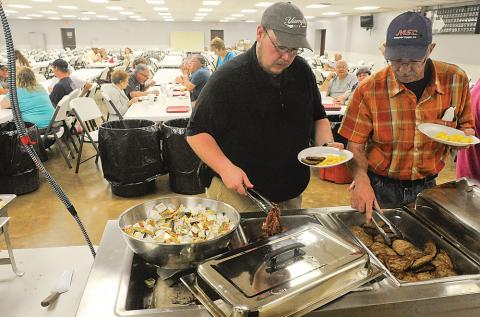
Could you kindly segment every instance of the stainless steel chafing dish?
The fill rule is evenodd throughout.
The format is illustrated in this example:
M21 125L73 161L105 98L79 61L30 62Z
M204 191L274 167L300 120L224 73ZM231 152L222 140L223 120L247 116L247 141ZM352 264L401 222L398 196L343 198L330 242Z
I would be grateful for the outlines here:
M397 279L365 245L358 239L351 235L370 255L373 260L381 267L397 286L412 286L426 284L432 284L465 280L480 279L480 190L478 182L465 179L461 179L456 181L448 183L423 191L418 197L414 208L384 210L384 215L402 232L406 239L417 246L421 246L428 240L432 240L438 248L446 250L453 262L458 275L450 277L438 278L425 281L407 282ZM332 212L331 216L335 221L343 226L345 230L351 234L350 226L358 226L364 223L364 215L354 211L346 212Z
M289 316L293 314L304 314L341 296L382 274L378 267L370 264L368 255L360 248L342 238L321 225L310 223L284 233L232 251L210 260L200 265L195 273L182 277L182 281L213 316ZM226 305L216 305L209 294L218 294Z

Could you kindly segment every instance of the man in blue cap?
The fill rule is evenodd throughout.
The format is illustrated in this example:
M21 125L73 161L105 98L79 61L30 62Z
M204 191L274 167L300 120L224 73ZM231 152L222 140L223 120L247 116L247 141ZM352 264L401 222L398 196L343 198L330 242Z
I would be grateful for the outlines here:
M388 208L397 207L414 202L417 194L427 188L435 186L435 178L444 166L449 152L449 147L434 141L420 132L417 126L422 123L435 123L463 130L467 134L474 134L468 79L464 71L452 64L431 60L430 56L436 44L432 43L432 22L420 13L414 12L406 12L393 19L387 30L385 53L389 66L370 76L359 84L353 95L342 124L339 133L349 140L348 147L354 154L354 158L349 165L354 179L351 201L352 207L361 212L366 212L367 221L370 220L372 208Z
M228 203L240 211L259 209L245 195L245 187L253 187L267 198L280 204L281 209L297 209L301 207L301 194L309 183L310 169L298 162L297 155L303 149L309 147L311 138L319 145L327 143L343 148L342 144L334 143L330 125L323 108L313 72L306 61L297 55L304 48L311 49L306 37L307 22L299 8L289 2L278 2L267 8L263 14L261 24L257 27L255 44L245 53L233 59L216 71L211 77L199 96L187 130L187 141L196 153L216 174L207 186L207 197Z

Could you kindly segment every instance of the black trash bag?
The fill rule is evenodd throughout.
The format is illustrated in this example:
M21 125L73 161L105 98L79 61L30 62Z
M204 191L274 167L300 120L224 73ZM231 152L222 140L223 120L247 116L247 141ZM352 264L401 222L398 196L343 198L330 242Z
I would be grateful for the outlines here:
M163 133L163 145L164 161L167 166L169 173L169 181L172 192L183 194L198 194L204 192L204 188L200 182L199 173L201 165L201 161L188 144L185 139L185 134L188 123L188 119L175 119L164 122L162 127Z
M39 188L39 176L37 168L24 147L21 143L14 122L8 122L0 125L0 193L13 193L19 195L31 192ZM37 128L34 124L26 122L25 125L30 139L35 143L34 148L37 153L41 153L40 149L39 136Z
M164 171L160 145L160 133L158 127L155 122L147 120L118 120L103 123L99 129L99 148L104 176L113 186L136 184L153 181Z
M5 176L13 175L36 168L34 163L21 143L14 122L8 122L0 125L0 175ZM36 143L34 146L35 151L39 154L39 136L37 128L33 123L26 122L25 125L31 140Z

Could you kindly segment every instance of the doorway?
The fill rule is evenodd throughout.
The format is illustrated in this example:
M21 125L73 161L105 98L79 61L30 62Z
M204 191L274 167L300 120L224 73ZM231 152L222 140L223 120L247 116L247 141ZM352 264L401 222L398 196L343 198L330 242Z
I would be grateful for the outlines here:
M76 47L75 29L73 28L61 28L61 34L63 47L64 49L66 48L75 49Z
M224 30L211 30L211 36L210 40L214 39L215 37L222 38L220 39L224 40Z
M327 29L317 29L315 32L315 43L314 52L319 55L321 56L324 55L325 51L326 30Z

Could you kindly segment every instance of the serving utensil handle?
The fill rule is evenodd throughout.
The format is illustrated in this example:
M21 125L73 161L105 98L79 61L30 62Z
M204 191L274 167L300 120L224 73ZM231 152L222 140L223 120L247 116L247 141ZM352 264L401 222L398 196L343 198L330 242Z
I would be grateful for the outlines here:
M46 307L50 305L51 304L56 301L60 294L59 292L54 292L51 294L43 300L42 299L41 305L42 307Z

